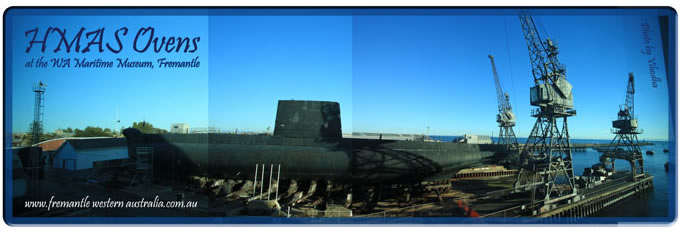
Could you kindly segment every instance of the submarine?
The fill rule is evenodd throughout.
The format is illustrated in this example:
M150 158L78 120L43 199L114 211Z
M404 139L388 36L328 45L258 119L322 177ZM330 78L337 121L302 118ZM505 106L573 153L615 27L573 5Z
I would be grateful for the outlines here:
M197 176L235 180L252 180L257 176L262 179L258 165L262 164L280 166L279 178L294 180L326 180L334 183L367 186L382 184L417 184L425 182L449 180L461 169L484 165L499 164L512 156L505 145L489 144L469 144L450 142L408 141L377 139L342 138L340 106L338 102L324 101L279 100L273 135L247 135L216 133L204 134L144 134L133 128L124 129L123 134L127 138L130 158L135 159L138 148L144 147L153 149L153 160L154 178L162 178L180 180Z

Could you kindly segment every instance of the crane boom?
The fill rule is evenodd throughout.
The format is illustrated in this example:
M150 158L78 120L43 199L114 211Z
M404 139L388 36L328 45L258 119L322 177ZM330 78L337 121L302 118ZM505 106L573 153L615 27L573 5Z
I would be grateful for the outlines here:
M493 72L494 79L496 87L498 103L498 107L499 113L503 113L507 110L511 110L511 105L510 107L509 102L506 98L505 95L502 90L500 83L499 78L495 64L493 55L489 54L488 57L490 58Z
M521 10L519 17L523 32L528 49L534 82L535 86L531 89L531 104L535 106L539 106L544 113L553 114L559 113L570 116L576 113L573 109L573 103L572 86L566 79L566 68L559 62L558 57L559 51L556 43L549 39L543 40L540 36L533 19L527 10Z
M635 92L634 83L634 78L633 73L629 73L629 77L626 94L625 103L625 107L631 117L635 116L634 115L634 96Z
M496 121L498 122L500 130L499 133L498 144L503 144L510 145L514 148L517 148L518 144L516 136L513 129L516 123L516 118L513 112L512 113L512 108L509 102L509 96L503 92L501 87L500 82L495 64L493 55L489 54L488 56L491 62L496 89L498 102L498 113L496 117Z
M532 72L535 82L537 83L541 81L549 81L554 84L559 78L565 78L565 69L564 65L560 64L557 56L559 53L556 44L551 40L549 38L545 40L542 39L530 14L527 10L522 10L519 16L524 34L528 49L530 60L532 67Z

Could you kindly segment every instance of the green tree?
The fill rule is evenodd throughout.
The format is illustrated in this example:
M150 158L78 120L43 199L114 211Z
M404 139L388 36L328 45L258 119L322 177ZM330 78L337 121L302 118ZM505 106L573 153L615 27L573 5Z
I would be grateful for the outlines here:
M112 136L112 135L110 131L108 132L99 127L87 126L84 130L76 129L74 131L74 136L77 137L103 137Z
M143 121L141 122L133 122L133 126L132 127L141 131L142 133L147 134L163 134L167 133L167 130L162 129L158 128L155 128L152 124L148 122Z

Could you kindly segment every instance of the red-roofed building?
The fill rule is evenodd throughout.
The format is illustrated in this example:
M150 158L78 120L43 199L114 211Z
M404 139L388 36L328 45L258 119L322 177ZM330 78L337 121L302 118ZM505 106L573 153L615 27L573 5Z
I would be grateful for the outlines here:
M56 138L58 139L54 139L43 141L35 145L41 147L43 151L48 151L46 152L55 151L68 139L74 139L72 138Z

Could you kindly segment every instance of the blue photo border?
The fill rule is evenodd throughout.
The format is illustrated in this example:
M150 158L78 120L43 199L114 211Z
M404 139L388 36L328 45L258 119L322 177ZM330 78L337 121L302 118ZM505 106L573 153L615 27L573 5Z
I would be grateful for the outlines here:
M393 7L226 7L220 8L206 7L24 7L10 7L4 11L3 78L4 89L3 116L4 133L3 166L4 178L3 183L4 199L3 220L9 225L46 224L188 224L256 224L340 225L367 224L390 225L423 224L443 225L464 224L656 224L664 224L674 222L677 216L677 143L677 14L674 8L666 7L556 7L551 8L529 7ZM666 23L668 38L662 38L666 63L667 80L669 95L669 160L673 163L674 180L668 183L670 204L668 217L618 217L570 219L566 218L543 219L535 218L470 218L448 217L372 218L288 218L266 217L13 217L12 212L12 164L11 145L12 133L11 129L12 115L6 112L11 111L12 83L10 78L12 71L11 55L13 51L9 34L12 30L13 18L17 16L49 15L53 16L72 15L199 15L203 16L232 15L455 15L459 14L494 15L515 14L519 8L534 8L537 14L564 14L568 15L597 14L628 14L667 16L665 20L660 20L660 24Z

